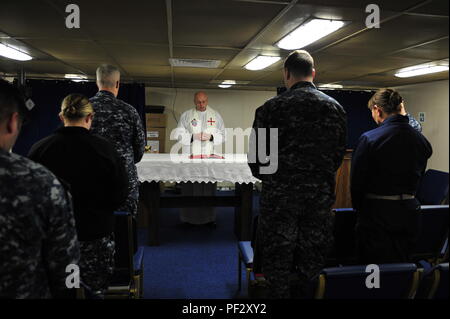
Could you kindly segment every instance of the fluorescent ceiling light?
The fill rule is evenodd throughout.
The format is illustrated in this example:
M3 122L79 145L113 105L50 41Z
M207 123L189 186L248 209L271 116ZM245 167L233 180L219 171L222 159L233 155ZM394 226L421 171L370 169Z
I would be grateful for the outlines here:
M87 81L87 76L78 74L65 74L64 78L69 79L75 82L80 82Z
M188 59L174 58L170 58L169 61L170 65L174 67L179 67L200 68L218 68L221 62L220 60L216 60L194 59Z
M236 84L236 81L234 80L225 80L220 84L219 83L218 87L223 88L230 88L231 86Z
M280 57L272 56L260 56L262 55L258 56L243 67L248 70L260 70L264 69L277 62L281 59Z
M396 77L403 78L418 76L428 74L441 72L450 70L448 65L425 64L420 64L422 65L418 65L402 69L398 71L395 75Z
M0 43L0 55L10 59L12 59L20 61L28 61L32 59L32 57L25 53L19 50L14 48Z
M276 44L279 48L283 49L288 50L300 49L334 32L341 28L345 25L345 22L336 20L314 19L307 21L307 23L303 24L282 39Z
M318 86L319 88L336 89L342 89L343 87L343 85L337 84L322 84Z

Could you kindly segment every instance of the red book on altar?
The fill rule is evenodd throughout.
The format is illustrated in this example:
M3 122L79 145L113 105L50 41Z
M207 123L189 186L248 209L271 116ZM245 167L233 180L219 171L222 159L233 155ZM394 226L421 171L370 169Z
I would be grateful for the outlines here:
M207 155L201 154L203 155L190 155L189 159L226 159L222 156L216 155L215 154Z

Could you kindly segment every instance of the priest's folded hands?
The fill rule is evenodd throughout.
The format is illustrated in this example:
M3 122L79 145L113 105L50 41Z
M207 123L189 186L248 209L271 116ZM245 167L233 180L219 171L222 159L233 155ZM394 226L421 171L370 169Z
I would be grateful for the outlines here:
M207 133L196 133L198 134L193 134L193 138L194 140L205 141L209 141L211 139L212 135Z

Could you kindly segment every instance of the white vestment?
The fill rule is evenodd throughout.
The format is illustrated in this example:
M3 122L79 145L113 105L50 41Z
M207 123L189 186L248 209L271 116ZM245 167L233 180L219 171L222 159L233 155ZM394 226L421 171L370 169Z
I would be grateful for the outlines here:
M215 152L214 147L223 144L225 137L225 126L222 118L218 112L208 106L205 112L198 111L194 108L183 113L180 118L177 129L181 135L183 132L189 136L189 138L185 140L183 147L183 153L187 153L193 155L206 155L217 154L221 152ZM205 133L213 135L213 141L203 141L193 140L191 144L193 134L197 134L200 133Z
M225 128L223 120L219 113L208 106L205 112L198 111L194 108L183 113L180 118L177 129L189 134L188 142L183 144L183 153L188 153L192 155L205 155L218 154L221 152L214 152L214 146L223 144L225 137ZM192 224L204 224L215 221L215 211L213 207L193 207L191 208L182 208L180 211L180 218L182 222L186 222ZM182 185L182 195L187 196L214 196L216 191L217 183L187 183ZM213 141L195 141L191 142L193 134L199 133L207 133L213 136Z

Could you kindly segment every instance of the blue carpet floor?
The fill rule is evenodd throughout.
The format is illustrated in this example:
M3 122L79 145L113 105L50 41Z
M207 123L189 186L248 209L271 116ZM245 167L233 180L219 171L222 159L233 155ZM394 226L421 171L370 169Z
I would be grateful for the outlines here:
M202 299L224 299L242 297L236 294L238 273L237 240L233 232L234 208L219 208L216 211L217 228L213 229L204 226L180 227L179 214L179 209L161 209L160 246L154 247L145 246L144 267L144 298L155 299ZM146 231L140 230L139 235L140 244L145 245ZM257 198L253 201L257 204Z

